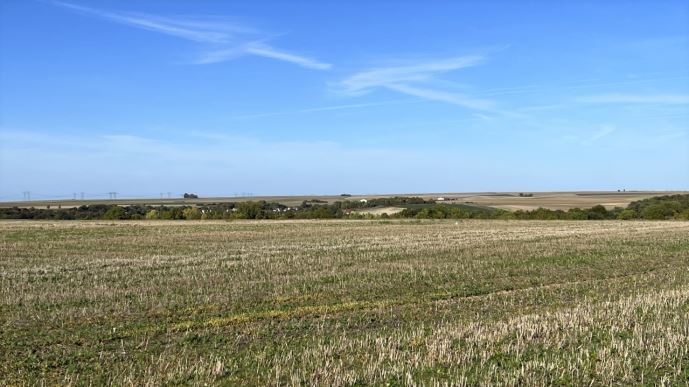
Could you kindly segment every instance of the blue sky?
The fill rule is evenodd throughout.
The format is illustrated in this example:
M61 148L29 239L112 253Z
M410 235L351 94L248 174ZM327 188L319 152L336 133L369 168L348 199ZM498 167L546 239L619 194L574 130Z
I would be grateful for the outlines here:
M651 189L689 189L689 4L685 1L607 1L573 2L521 1L450 2L218 1L7 1L0 4L0 200L22 199L22 191L32 191L32 198L71 197L73 192L85 192L90 198L115 190L122 196L159 196L161 192L195 192L203 196L240 194L301 194Z

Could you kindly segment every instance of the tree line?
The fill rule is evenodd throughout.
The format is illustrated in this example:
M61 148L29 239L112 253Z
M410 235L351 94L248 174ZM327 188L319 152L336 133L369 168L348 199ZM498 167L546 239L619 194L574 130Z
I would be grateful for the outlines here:
M396 197L371 199L365 202L345 200L329 204L314 200L301 202L301 205L290 207L276 202L254 201L174 206L131 205L125 206L97 204L68 208L47 209L27 208L0 208L0 219L94 220L151 220L240 219L334 219L347 218L352 219L385 218L448 219L558 220L630 220L635 219L658 220L689 220L689 194L678 194L650 198L630 203L625 209L619 207L609 210L600 205L585 209L575 208L566 211L541 208L533 210L520 210L513 212L493 208L474 206L463 204L438 204L431 200L415 197ZM360 209L382 207L392 206L405 207L402 211L392 215L374 215L356 211Z

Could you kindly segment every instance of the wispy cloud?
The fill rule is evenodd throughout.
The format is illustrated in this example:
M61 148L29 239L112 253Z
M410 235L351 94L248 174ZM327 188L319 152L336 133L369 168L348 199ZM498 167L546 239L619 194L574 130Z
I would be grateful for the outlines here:
M87 15L102 18L115 22L188 40L205 43L228 43L233 41L238 35L255 34L256 31L240 24L226 21L222 22L210 19L176 19L137 13L123 13L113 12L57 1L52 3L54 4Z
M299 114L341 110L358 109L381 106L408 104L420 103L418 100L390 100L388 101L384 101L368 103L350 104L326 106L310 108L300 109L292 111L272 112L242 115L231 117L234 119L248 119L269 117Z
M354 74L334 85L337 90L343 93L351 95L362 95L378 89L385 89L429 100L444 102L472 109L483 110L491 109L493 105L492 101L474 98L463 94L439 89L433 87L433 81L437 75L465 68L477 66L484 62L484 57L477 55L463 56L399 66L373 68Z
M590 137L590 141L596 141L613 133L616 129L614 126L606 125L604 125L596 132Z
M378 87L411 82L429 81L436 75L442 73L479 65L484 62L483 56L463 56L446 59L426 62L403 66L376 68L371 69L357 73L343 80L339 85L343 91L354 94L358 93L367 92Z
M572 134L563 136L562 139L569 142L573 142L579 145L583 146L587 146L592 145L596 142L603 138L608 136L616 131L616 127L612 125L601 125L598 130L589 135L574 135Z
M494 96L499 95L522 94L528 94L548 92L577 89L600 88L614 86L629 86L634 84L649 83L672 82L683 81L689 79L689 76L665 76L663 77L655 77L633 78L624 79L613 81L604 81L600 79L586 79L570 82L558 84L540 85L526 85L514 87L491 89L483 90L480 95Z
M410 95L430 100L444 102L472 109L481 110L491 110L495 104L490 100L474 98L460 94L438 90L414 87L402 84L388 85L389 89Z
M689 133L685 132L671 132L673 133L669 133L658 136L657 138L659 142L666 142L678 140L682 139L688 136Z
M259 56L298 65L305 68L321 70L328 70L332 65L312 58L285 51L274 47L265 42L266 36L258 30L242 24L228 20L222 20L218 18L174 18L138 13L112 12L69 3L56 1L52 4L86 15L108 20L128 26L147 30L191 41L204 44L207 50L198 58L190 63L197 64L206 64L222 62L247 55Z
M579 97L575 99L578 102L592 104L673 104L689 104L689 95L685 94L637 94L615 93L611 93L607 94L603 94Z
M251 55L278 60L298 65L305 68L320 70L327 70L331 68L331 64L319 61L315 59L280 50L262 42L250 42L238 46L210 51L204 53L196 60L192 63L199 64L208 64L221 62L237 58L246 55Z
M224 49L209 51L203 54L200 59L194 63L203 64L216 63L237 58L244 55L250 55L272 59L297 65L304 68L319 70L327 70L333 67L332 64L320 61L314 58L279 49L263 42L251 42L233 47L229 49Z
M303 67L320 70L326 70L332 68L331 64L321 62L311 58L279 50L264 43L252 43L247 46L246 51L247 53L263 57L275 59L299 65Z

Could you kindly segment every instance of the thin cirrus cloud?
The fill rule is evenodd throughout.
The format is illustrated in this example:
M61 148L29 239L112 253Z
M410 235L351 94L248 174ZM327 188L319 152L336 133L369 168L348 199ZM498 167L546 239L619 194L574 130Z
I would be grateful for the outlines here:
M215 18L179 19L136 13L123 13L106 11L74 4L55 1L53 4L76 12L126 25L159 33L203 44L211 47L197 59L191 62L195 64L205 64L216 63L234 59L246 55L252 55L290 63L306 68L320 70L330 69L333 65L311 58L282 50L265 43L265 36L255 29L238 23Z
M689 104L689 95L683 94L636 94L610 93L609 94L605 94L586 96L576 98L576 102L591 104L657 104L680 105Z
M261 113L241 115L232 117L232 119L238 120L247 119L281 116L307 113L311 113L333 111L355 109L384 106L412 104L419 103L419 100L404 99L406 100L392 100L369 103L350 104L340 105L325 106L301 109L292 111L284 111Z
M460 93L433 88L433 80L440 74L480 65L485 61L483 56L474 55L472 56L463 56L417 63L409 65L374 68L356 73L334 85L336 90L349 95L363 95L379 89L385 89L412 96L429 100L443 102L477 110L492 110L494 103L490 100L474 98Z
M590 141L596 141L613 133L616 129L614 126L606 125L604 125L596 132L591 136Z
M197 60L193 63L200 64L205 64L216 63L232 59L246 54L268 58L282 61L298 65L302 67L319 70L325 70L329 69L333 66L328 63L324 63L314 59L277 49L263 42L250 42L241 46L228 49L224 49L206 52Z
M326 70L332 67L331 64L320 62L316 60L299 55L297 55L276 49L264 43L253 43L247 46L246 52L253 55L279 60L299 65L303 67L320 70Z
M608 136L617 130L615 126L609 125L601 125L599 129L587 137L584 137L580 135L567 135L561 138L566 141L575 143L579 145L586 146L592 145L603 138Z
M394 84L387 87L390 89L402 93L434 101L438 101L456 105L471 109L480 110L491 110L495 104L492 101L484 99L479 99L463 95L463 94L449 92L424 88L420 88L402 84Z

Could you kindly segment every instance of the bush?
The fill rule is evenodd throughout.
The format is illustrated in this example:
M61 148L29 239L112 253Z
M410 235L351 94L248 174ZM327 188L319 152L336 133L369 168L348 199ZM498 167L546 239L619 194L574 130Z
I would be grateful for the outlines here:
M672 205L672 203L656 203L658 204L653 204L647 207L642 210L641 215L644 219L653 220L660 220L667 219L671 218L678 212L676 206Z
M684 211L689 209L689 194L679 194L675 195L669 195L650 198L630 203L630 205L626 208L633 210L643 219L656 220L677 218L681 218Z
M675 219L682 220L689 220L689 208L683 211L676 214Z
M116 206L114 206L107 210L103 216L103 219L112 220L119 220L126 219L125 212L125 211L122 207Z
M597 205L593 207L588 211L588 219L595 220L602 220L607 219L609 218L609 214L607 210L604 206L600 205Z
M618 219L623 220L629 220L633 219L638 218L638 214L633 210L629 209L624 209L626 210L621 211L619 215L618 214Z
M200 219L201 217L201 213L198 208L194 207L190 207L183 210L184 218L188 220L193 220Z

